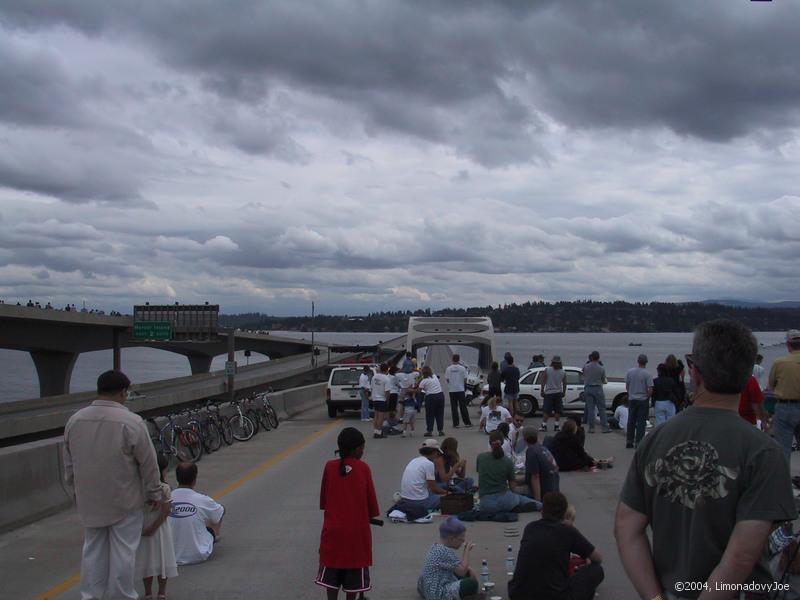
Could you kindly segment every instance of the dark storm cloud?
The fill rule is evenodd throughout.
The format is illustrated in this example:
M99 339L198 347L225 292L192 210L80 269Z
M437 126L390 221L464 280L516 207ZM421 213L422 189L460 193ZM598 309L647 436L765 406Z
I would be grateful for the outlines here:
M682 134L720 142L761 129L797 125L800 100L800 39L795 28L800 12L797 4L709 2L694 3L585 0L580 2L423 3L232 2L225 3L174 1L146 4L70 1L43 4L11 0L0 7L0 18L6 24L29 29L65 24L91 35L124 33L154 44L164 61L180 69L196 72L217 92L252 104L262 101L274 81L349 104L360 110L366 128L388 129L454 146L459 152L492 167L540 158L535 135L540 125L533 106L574 127L650 127L660 124ZM254 146L245 141L245 152Z

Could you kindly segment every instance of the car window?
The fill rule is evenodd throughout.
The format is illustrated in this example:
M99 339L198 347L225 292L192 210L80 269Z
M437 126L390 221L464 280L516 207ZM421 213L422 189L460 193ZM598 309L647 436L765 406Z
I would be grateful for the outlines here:
M332 372L332 375L330 385L339 386L345 386L350 385L357 386L360 375L363 372L359 369L345 369L341 370L336 370Z
M536 374L535 383L536 385L540 385L542 383L544 370L537 372Z
M520 380L520 384L527 385L529 385L533 383L537 374L538 373L530 373L524 377Z
M566 369L566 381L567 385L583 385L583 374L579 371Z

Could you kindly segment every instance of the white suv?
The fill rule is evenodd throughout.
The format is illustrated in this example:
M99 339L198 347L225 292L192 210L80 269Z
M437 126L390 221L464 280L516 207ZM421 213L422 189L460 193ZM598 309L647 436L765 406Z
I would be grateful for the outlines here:
M359 378L365 366L371 369L370 378L377 372L378 366L374 364L359 364L355 364L335 367L331 370L326 390L326 401L329 417L335 418L339 412L348 409L361 409L361 400L359 390Z

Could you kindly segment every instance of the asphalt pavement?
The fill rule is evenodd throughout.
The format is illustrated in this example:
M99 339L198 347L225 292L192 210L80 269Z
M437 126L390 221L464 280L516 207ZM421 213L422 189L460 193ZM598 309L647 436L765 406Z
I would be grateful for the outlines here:
M361 423L355 411L336 420L328 419L321 397L320 406L280 425L277 430L259 433L253 440L231 446L200 460L198 489L218 498L227 508L222 538L209 562L180 568L179 577L169 582L169 595L171 599L226 600L251 599L320 599L324 591L314 584L322 514L317 507L322 464L334 456L336 436L342 427L355 426L363 431L368 441L364 458L371 467L382 512L389 507L406 463L417 455L423 429L417 427L417 437L372 440L370 423ZM74 510L66 511L0 537L0 561L4 572L3 597L78 599L77 577L83 535ZM607 471L562 474L561 489L578 510L577 526L605 557L606 581L600 587L598 599L636 598L617 558L612 531L613 516L618 494L631 455L620 433L596 434L587 436L587 450L596 457L616 456L616 468ZM437 539L438 516L432 524L391 524L372 529L374 535L373 599L416 598L416 581L428 546ZM469 523L467 538L478 546L473 554L475 566L485 557L501 596L507 599L504 561L508 544L517 549L520 537L505 537L508 524ZM445 422L447 434L456 436L473 475L475 456L486 449L487 438L476 429L451 429L448 409ZM513 526L520 534L526 524L540 515L523 514ZM528 419L538 427L539 419Z

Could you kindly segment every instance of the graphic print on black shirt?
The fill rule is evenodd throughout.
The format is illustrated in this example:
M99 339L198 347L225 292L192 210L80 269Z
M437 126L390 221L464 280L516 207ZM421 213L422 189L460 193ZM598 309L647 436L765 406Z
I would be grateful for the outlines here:
M648 485L656 488L658 494L672 501L677 501L692 510L706 499L718 499L726 497L730 492L726 487L727 479L736 480L739 474L738 469L725 467L720 464L718 452L710 443L693 440L689 440L670 449L665 456L648 465L645 469L645 479Z

